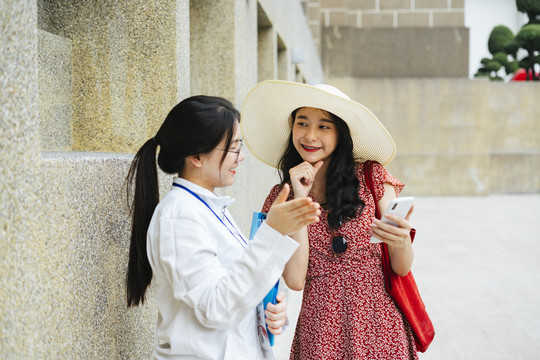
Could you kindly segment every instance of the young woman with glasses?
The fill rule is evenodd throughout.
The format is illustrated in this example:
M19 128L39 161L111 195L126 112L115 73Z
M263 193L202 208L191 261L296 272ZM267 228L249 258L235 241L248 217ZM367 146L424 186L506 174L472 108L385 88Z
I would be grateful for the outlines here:
M267 219L250 242L241 232L227 208L234 200L217 195L215 189L232 185L240 161L244 160L239 127L240 115L230 102L222 98L206 96L193 96L181 102L171 110L155 136L147 141L136 154L127 177L128 191L134 182L132 212L133 218L127 278L127 305L134 306L144 303L148 287L153 283L153 298L159 313L157 321L157 342L154 354L156 359L273 359L273 354L264 350L259 341L258 329L264 331L258 324L257 306L280 277L284 266L299 246L297 242L288 236L317 221L320 214L319 205L306 197L288 201L289 188L285 187L269 208ZM283 294L279 294L277 305L269 304L266 310L266 323L271 333L280 334L286 319L286 305ZM171 188L160 202L159 198L157 165L167 174L175 175L171 182Z
M387 225L373 219L376 205L383 211L405 186L381 165L389 162L395 154L395 144L385 128L369 110L334 87L323 85L314 86L283 81L266 81L252 89L244 102L242 129L245 143L253 154L267 164L279 169L282 181L272 189L263 206L263 211L268 210L284 186L292 186L291 198L308 197L320 203L323 209L318 223L313 224L293 235L301 245L286 266L282 277L292 290L303 290L303 298L290 359L417 359L416 350L411 328L403 318L385 289L380 245L369 242L372 235L388 245L393 271L403 276L409 272L414 257L411 243L409 218L413 210L403 219L392 215L386 216L400 226ZM376 193L372 195L364 180L363 168L366 159L378 161L372 169Z

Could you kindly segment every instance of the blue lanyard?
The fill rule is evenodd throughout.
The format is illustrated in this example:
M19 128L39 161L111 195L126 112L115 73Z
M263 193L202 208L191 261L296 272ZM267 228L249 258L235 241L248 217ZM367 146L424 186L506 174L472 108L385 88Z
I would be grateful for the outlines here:
M185 190L200 201L207 207L209 208L216 218L220 221L242 246L242 247L246 247L247 243L236 229L232 223L224 213L224 215L227 220L229 223L233 228L237 234L237 235L234 234L231 230L224 222L214 211L201 197L186 187L182 185L173 182L173 186L175 186L181 188ZM238 235L240 237L240 241L237 236Z

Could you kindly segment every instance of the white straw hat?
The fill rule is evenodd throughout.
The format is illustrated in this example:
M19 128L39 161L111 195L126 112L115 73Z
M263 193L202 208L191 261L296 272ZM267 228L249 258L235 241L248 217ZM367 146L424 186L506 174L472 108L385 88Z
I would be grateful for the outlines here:
M396 146L391 136L383 125L371 111L364 106L352 100L345 94L333 86L325 85L310 85L288 81L268 80L260 83L250 90L243 103L241 113L241 126L244 142L252 153L261 161L273 167L277 167L280 159L287 145L291 130L291 121L290 116L293 111L301 107L312 107L325 110L339 117L347 123L350 131L353 143L353 155L358 161L375 160L384 165L388 164L394 157L396 153Z

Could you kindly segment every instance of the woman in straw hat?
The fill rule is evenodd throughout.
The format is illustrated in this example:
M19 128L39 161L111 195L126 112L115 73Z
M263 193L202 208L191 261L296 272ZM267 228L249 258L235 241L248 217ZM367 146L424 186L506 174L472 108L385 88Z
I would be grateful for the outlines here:
M127 306L135 306L144 302L147 289L152 280L153 286L153 299L159 312L157 327L158 340L154 353L155 359L274 359L269 346L267 351L261 346L257 332L258 324L257 306L279 278L285 264L298 247L298 243L289 236L308 224L318 221L319 205L306 197L286 202L290 188L285 187L271 207L266 221L249 244L227 209L233 200L215 194L214 189L232 185L239 162L244 159L239 128L239 114L229 101L218 97L194 96L182 101L171 110L155 137L148 140L135 155L127 179L128 186L135 182L134 196L132 210L133 220L127 277ZM269 331L278 335L286 319L286 303L282 301L275 305L270 304L266 312ZM159 201L156 154L159 145L157 164L166 174L177 174L168 193ZM278 296L278 300L284 300L283 294ZM258 329L265 331L263 323Z
M371 234L388 245L393 270L402 276L409 272L414 257L411 244L409 219L412 209L404 219L394 216L387 216L400 225L396 228L374 219L375 203L363 177L364 160L374 160L373 179L379 209L385 209L391 200L399 194L404 184L391 175L384 167L395 155L396 147L388 131L369 110L337 89L327 85L314 86L284 81L265 81L252 88L242 107L242 129L244 140L251 152L264 163L279 169L282 182L271 190L262 209L267 211L284 186L292 185L291 197L309 197L321 204L323 209L319 222L306 227L292 236L300 242L300 247L285 266L283 277L292 290L304 289L303 300L291 351L291 359L417 359L416 349L410 326L403 318L385 289L379 244L370 243Z

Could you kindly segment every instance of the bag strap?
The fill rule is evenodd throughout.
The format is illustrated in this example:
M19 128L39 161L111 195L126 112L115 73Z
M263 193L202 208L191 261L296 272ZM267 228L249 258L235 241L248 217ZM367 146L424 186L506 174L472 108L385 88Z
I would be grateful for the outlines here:
M375 217L380 220L381 216L380 211L378 207L378 201L377 201L375 188L373 182L373 161L369 160L364 163L363 171L364 173L364 178L366 185L370 191L374 202L375 213ZM385 287L390 294L391 289L391 285L389 273L393 271L391 267L387 245L385 242L380 243L381 248L382 260L382 264L385 281Z
M365 182L371 193L374 201L375 209L375 217L380 220L381 214L379 209L377 200L375 195L376 193L375 188L373 182L373 164L376 162L369 160L364 163L364 169L363 167ZM417 229L411 228L410 233L411 239L411 243L413 243Z
M374 201L375 209L375 217L380 220L381 216L378 206L378 203L375 194L376 194L375 189L373 182L373 161L369 160L365 162L364 163L364 169L363 167L365 181L368 188L369 189Z
M375 187L373 181L373 167L374 161L369 160L364 163L363 173L366 185L370 191L373 198L375 210L375 216L377 219L381 219L381 215L380 210L378 207L378 202L376 198L376 194ZM391 288L390 276L395 274L391 266L387 244L385 242L380 243L382 256L382 264L385 280L385 287L390 294ZM411 243L414 241L416 230L412 227L410 233L411 239Z

